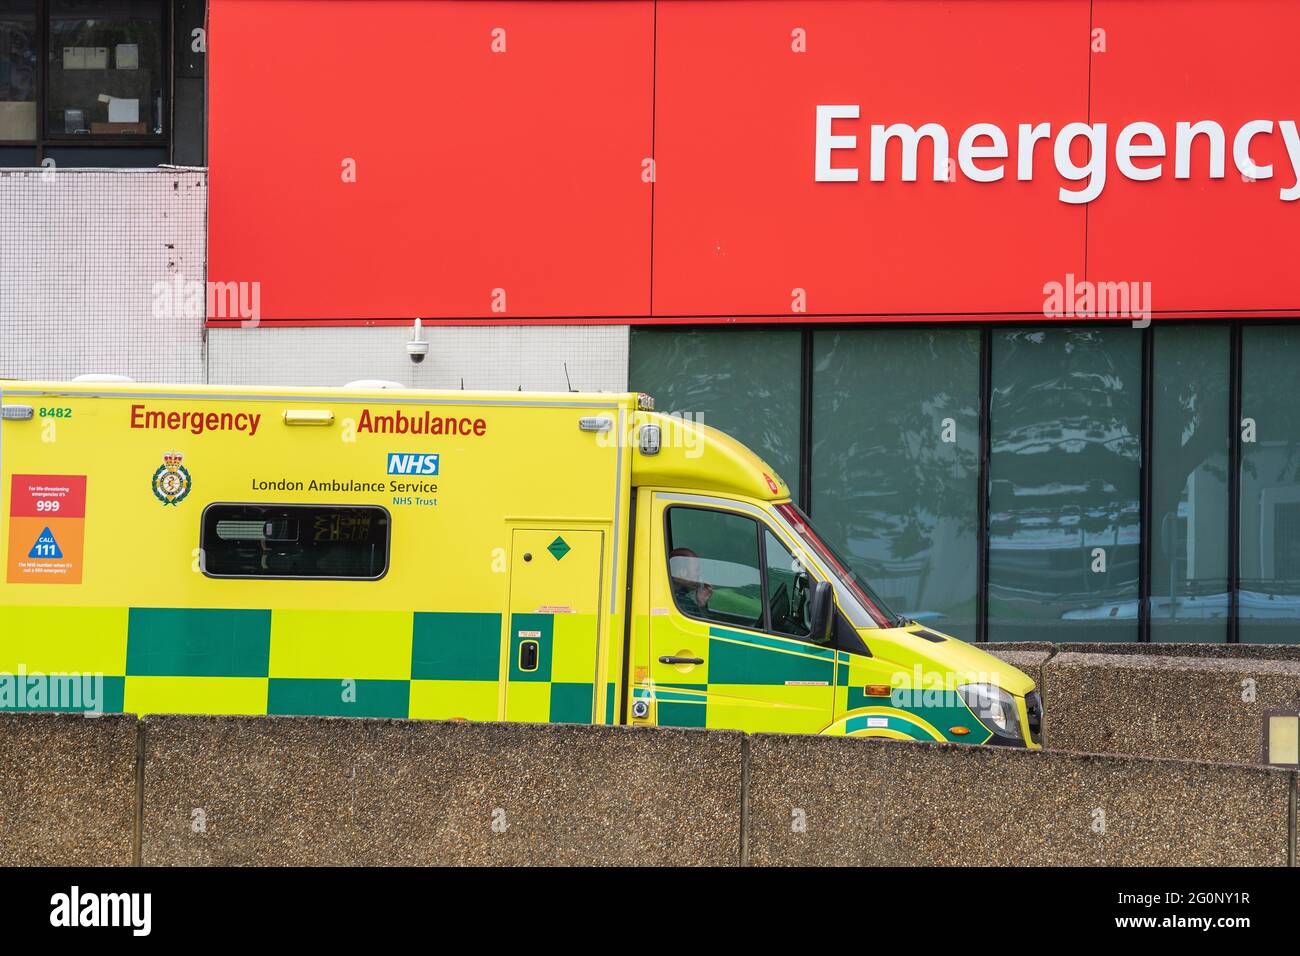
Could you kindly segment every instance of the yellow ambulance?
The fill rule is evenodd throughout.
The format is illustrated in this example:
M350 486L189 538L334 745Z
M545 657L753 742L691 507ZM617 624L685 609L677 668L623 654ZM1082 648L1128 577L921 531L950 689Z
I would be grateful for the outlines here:
M815 531L775 472L739 442L698 422L656 413L646 395L436 392L365 383L339 388L168 386L98 381L55 383L0 381L0 538L7 550L0 596L0 709L146 713L283 714L681 726L903 738L1038 747L1043 707L1031 678L975 647L897 616Z

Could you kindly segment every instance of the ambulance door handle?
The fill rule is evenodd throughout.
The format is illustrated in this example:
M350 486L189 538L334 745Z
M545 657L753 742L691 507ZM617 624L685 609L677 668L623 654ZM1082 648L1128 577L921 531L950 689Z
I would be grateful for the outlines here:
M667 656L662 656L658 659L660 663L670 665L700 665L704 664L703 658L691 657Z

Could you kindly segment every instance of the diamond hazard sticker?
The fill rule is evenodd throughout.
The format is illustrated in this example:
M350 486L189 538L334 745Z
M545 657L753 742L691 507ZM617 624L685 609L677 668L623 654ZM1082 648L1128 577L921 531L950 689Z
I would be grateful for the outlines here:
M9 534L7 558L7 582L12 583L39 584L79 584L82 580L87 477L83 476L53 475L16 475L12 476L9 502Z

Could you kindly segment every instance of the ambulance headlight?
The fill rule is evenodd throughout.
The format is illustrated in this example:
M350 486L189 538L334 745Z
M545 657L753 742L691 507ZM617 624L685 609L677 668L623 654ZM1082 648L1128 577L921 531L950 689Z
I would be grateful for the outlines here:
M1019 717L1014 697L1002 689L993 685L983 684L960 685L957 690L967 705L986 728L999 737L1019 740L1022 736L1019 725Z

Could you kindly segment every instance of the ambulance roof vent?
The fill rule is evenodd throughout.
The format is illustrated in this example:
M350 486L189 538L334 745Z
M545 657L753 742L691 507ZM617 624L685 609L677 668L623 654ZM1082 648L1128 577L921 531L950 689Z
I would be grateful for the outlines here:
M349 390L373 390L404 389L407 387L402 383L393 380L373 379L363 379L346 383L343 388Z
M125 375L101 373L88 373L75 376L71 381L78 382L109 383L133 383L134 379Z

